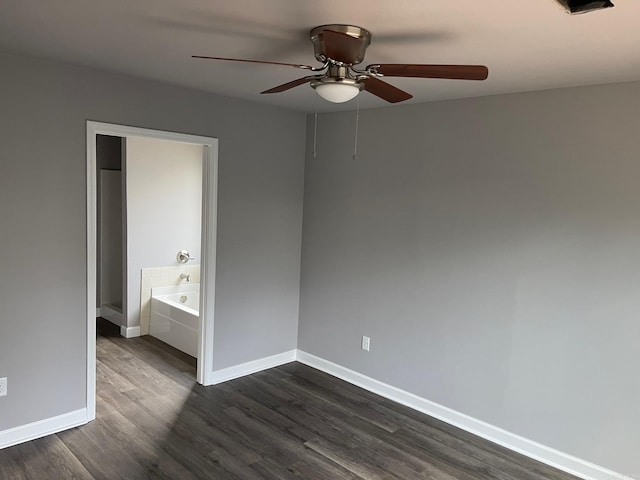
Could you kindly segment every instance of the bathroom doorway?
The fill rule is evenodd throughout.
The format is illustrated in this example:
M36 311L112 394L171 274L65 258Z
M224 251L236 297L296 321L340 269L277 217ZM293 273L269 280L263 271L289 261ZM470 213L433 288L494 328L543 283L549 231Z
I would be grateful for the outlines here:
M211 383L215 286L215 247L217 183L217 139L87 121L87 314L88 336L87 406L89 420L95 418L95 369L96 363L95 340L97 313L120 326L122 336L129 337L150 334L197 358L197 382L206 385ZM186 321L182 311L172 334L167 335L171 315L163 316L159 309L152 311L152 289L155 297L176 298L178 303L184 299L186 311L195 311L196 315ZM115 152L119 146L121 153L120 172L113 160L106 161L101 157L105 151ZM123 239L121 253L117 247L119 236ZM184 328L189 320L197 328ZM121 208L116 197L122 200L127 208ZM125 214L118 219L118 209Z

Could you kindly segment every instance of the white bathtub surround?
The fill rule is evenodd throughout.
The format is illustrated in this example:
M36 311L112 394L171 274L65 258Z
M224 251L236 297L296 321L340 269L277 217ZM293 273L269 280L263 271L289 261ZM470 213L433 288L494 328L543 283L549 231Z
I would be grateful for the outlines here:
M194 357L198 357L198 336L200 323L199 316L199 293L200 285L195 282L181 285L160 287L153 288L150 304L150 321L149 334L182 351Z
M161 267L143 268L141 272L140 327L140 334L145 335L149 334L150 321L151 293L152 288L190 284L200 284L200 265L195 264L193 265L185 265ZM191 282L187 282L186 279L181 278L181 274L190 275Z

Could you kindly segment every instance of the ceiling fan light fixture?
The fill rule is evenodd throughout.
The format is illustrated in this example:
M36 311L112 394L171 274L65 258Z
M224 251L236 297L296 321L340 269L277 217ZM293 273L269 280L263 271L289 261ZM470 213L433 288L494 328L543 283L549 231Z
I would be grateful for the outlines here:
M311 85L316 91L319 96L328 101L334 103L344 103L356 97L359 93L363 86L355 80L347 79L342 79L328 82L326 78L324 81L313 82Z

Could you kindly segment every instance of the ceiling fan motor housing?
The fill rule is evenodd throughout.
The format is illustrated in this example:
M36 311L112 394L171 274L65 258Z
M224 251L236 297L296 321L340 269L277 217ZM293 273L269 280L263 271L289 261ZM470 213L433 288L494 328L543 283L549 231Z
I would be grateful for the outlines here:
M338 24L330 24L316 27L311 30L310 37L314 47L315 58L319 61L323 63L327 60L327 51L324 40L324 30L342 33L361 40L359 52L354 52L353 56L354 60L350 65L355 65L361 63L364 59L366 50L371 41L371 33L367 30L357 26Z

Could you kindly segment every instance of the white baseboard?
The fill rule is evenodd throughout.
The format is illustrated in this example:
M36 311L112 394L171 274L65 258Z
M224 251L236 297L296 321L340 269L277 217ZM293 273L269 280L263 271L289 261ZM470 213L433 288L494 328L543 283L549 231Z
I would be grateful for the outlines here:
M121 326L120 329L120 335L126 338L130 338L139 337L141 333L141 331L140 326L133 327L129 327Z
M263 358L219 370L213 371L210 379L212 385L220 383L271 368L291 362L296 360L296 350L289 351Z
M19 444L82 425L87 424L87 409L83 408L72 412L10 429L2 431L0 431L0 449Z
M122 312L111 306L107 304L100 306L100 316L105 319L119 326L123 325L123 317Z
M355 385L443 421L454 426L546 464L587 480L634 480L634 479L512 433L444 406L384 383L342 366L300 350L293 350L211 372L211 385L220 383L294 361L298 361ZM87 408L0 432L0 449L79 426L87 423ZM121 334L126 337L139 336L141 327L121 327Z
M431 416L483 438L546 464L587 480L634 480L631 478L525 438L418 396L379 381L329 361L305 352L298 350L296 356L297 361L317 369L369 391Z

